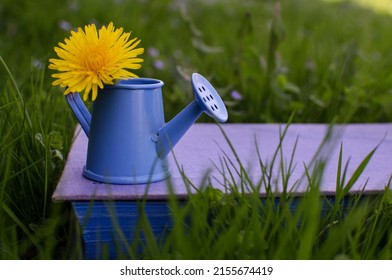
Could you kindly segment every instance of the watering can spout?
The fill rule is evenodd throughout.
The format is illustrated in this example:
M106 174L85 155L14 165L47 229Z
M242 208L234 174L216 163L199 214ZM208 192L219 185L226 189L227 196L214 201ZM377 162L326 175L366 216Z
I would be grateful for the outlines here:
M204 77L197 73L192 74L192 85L195 99L176 116L169 122L165 125L157 132L156 145L156 150L159 158L164 159L172 149L184 135L192 125L200 116L204 112L215 119L220 122L226 122L228 118L228 114L225 106L219 95L214 88Z

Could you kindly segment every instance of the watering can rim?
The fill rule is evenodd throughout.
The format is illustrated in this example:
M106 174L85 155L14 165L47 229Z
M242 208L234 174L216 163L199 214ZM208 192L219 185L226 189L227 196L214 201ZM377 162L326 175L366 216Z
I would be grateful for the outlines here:
M164 86L164 82L158 79L151 78L145 77L140 77L136 78L126 79L119 80L116 84L110 85L105 86L104 88L99 90L106 90L123 88L124 89L152 89L162 87Z

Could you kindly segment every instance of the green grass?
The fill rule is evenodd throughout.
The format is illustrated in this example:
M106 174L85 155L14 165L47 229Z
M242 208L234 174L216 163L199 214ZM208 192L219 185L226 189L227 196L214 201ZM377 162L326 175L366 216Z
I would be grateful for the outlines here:
M137 74L164 80L165 119L170 119L192 99L189 73L198 72L209 78L227 102L230 122L341 122L392 122L392 66L391 41L392 17L387 14L379 14L356 5L354 1L307 1L303 0L281 1L280 10L275 1L186 1L101 1L23 1L17 5L13 1L5 0L0 3L0 160L0 259L25 259L79 258L81 254L80 235L69 205L52 203L51 197L67 156L76 122L65 102L61 89L52 86L51 72L47 70L48 58L54 57L53 47L70 34L60 26L80 27L90 22L106 24L110 21L142 39L142 45L146 50L143 67ZM244 178L240 185L230 184L231 194L223 194L206 185L184 205L172 197L170 201L175 226L164 244L150 237L143 253L143 258L251 258L301 259L314 258L390 259L392 250L391 225L391 192L370 199L354 197L352 210L345 212L341 201L370 158L370 153L352 178L344 178L345 162L339 162L336 203L323 216L321 204L327 200L318 192L323 166L305 175L310 189L299 203L286 192L278 202L271 191L263 202L256 194L259 187L273 188L268 165L259 162L265 180L256 185L248 180L245 169L237 170ZM276 161L282 165L282 178L288 178L292 167L279 162L283 152L276 146ZM142 220L142 230L148 230L148 220ZM240 190L245 187L253 191L247 196ZM164 68L157 67L157 61L163 62ZM239 92L241 99L233 95L233 91ZM227 158L223 163L232 168Z
M285 161L281 156L285 134L289 126L281 131L281 140L274 149L276 155L269 164L264 163L259 153L261 179L257 182L252 182L237 155L235 149L231 149L236 159L233 164L228 157L224 157L226 176L223 181L227 190L226 194L208 184L203 189L197 189L197 195L190 195L187 203L178 200L172 192L169 197L169 206L173 214L173 227L164 242L151 234L152 230L147 218L143 213L145 202L141 200L139 209L140 213L138 232L134 236L144 235L148 241L144 244L136 238L126 255L119 254L119 258L135 257L147 259L391 259L391 247L390 192L386 191L385 195L364 197L360 194L352 196L348 199L346 195L352 184L356 181L371 158L375 150L371 151L356 168L351 177L347 177L342 158L343 149L341 148L337 171L338 179L334 201L320 193L320 184L326 160L315 162L306 167L305 182L309 187L309 191L301 198L290 195L291 186L286 179L292 172L292 162L295 152L286 160L290 163L285 167ZM278 197L271 191L267 191L266 196L260 199L260 189L274 189L276 179L284 186L285 191ZM270 167L278 164L283 176L277 178ZM233 173L242 176L243 180L238 185L230 178ZM194 187L184 173L184 182L190 190ZM136 250L140 246L144 247L141 254ZM225 136L227 142L231 146L230 139Z

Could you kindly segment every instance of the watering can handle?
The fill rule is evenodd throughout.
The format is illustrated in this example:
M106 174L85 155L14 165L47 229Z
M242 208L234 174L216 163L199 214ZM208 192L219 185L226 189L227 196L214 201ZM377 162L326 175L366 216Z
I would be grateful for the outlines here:
M91 121L91 115L89 111L83 102L78 92L72 92L74 93L70 93L65 96L67 101L75 116L79 122L82 128L88 137L89 137Z

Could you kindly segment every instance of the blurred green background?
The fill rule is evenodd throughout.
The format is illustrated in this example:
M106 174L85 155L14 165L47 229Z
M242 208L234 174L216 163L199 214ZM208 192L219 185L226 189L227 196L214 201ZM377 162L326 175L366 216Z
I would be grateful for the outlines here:
M94 22L98 25L104 25L111 21L142 40L141 44L146 50L143 57L145 61L139 75L157 78L165 81L164 95L168 110L168 119L192 99L188 80L191 72L198 72L208 77L219 90L230 108L230 122L285 122L292 111L296 112L295 122L328 122L335 120L342 122L390 122L392 101L390 68L391 64L391 17L388 13L389 1L311 1L301 0L281 1L279 8L276 1L232 1L145 1L141 0L125 1L118 0L106 1L23 1L17 5L13 1L3 0L0 6L1 21L0 46L1 54L21 85L31 76L32 67L41 68L45 71L44 89L50 94L58 94L62 89L50 87L52 80L47 69L48 57L54 57L53 47L69 35L70 30ZM368 8L370 2L372 7L384 7L384 12Z

